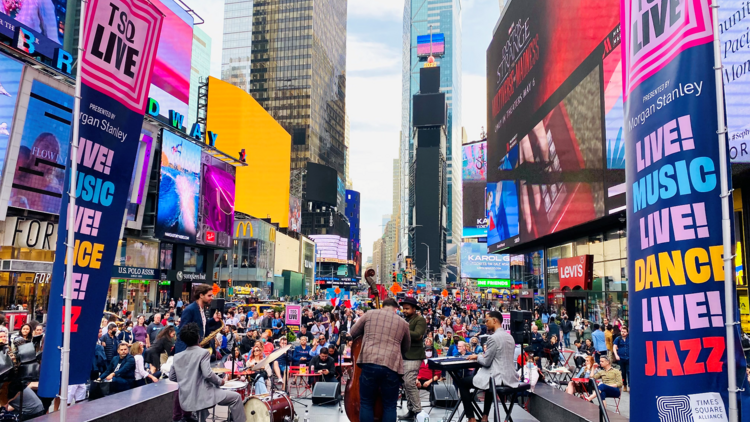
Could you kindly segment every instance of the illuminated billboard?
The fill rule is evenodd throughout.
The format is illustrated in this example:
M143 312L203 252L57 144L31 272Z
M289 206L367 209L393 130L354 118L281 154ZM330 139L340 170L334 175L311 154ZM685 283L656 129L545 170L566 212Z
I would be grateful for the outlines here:
M37 80L32 83L16 167L8 206L52 214L59 214L64 186L66 163L68 157L71 133L71 123L73 103L73 97ZM78 192L82 191L80 182Z
M207 115L207 130L217 133L216 148L238 158L240 150L247 150L246 159L248 166L236 168L236 185L242 188L237 191L235 207L237 211L252 215L269 216L273 222L285 227L289 224L290 196L291 135L271 116L262 107L250 94L228 83L209 76L209 97Z
M203 154L203 166L200 223L201 228L198 243L226 247L230 246L234 224L235 188L234 168L230 165L222 162L207 154Z
M487 232L488 222L486 212L486 141L481 141L469 144L463 144L462 151L463 160L462 164L463 184L463 237L466 238L487 236Z
M157 128L145 122L144 126L141 130L138 153L132 175L129 190L126 219L126 225L128 228L139 229L141 228L145 202L145 196L151 173L150 169L153 161L153 153Z
M166 130L162 130L162 148L158 206L155 231L157 237L167 240L195 243L198 230L198 220L202 147Z
M160 114L167 117L169 110L173 110L186 117L189 109L190 81L193 34L193 17L189 14L173 0L150 0L164 15L163 24L152 75L152 84L148 95L160 104Z
M488 254L487 243L463 243L461 249L461 277L475 279L510 279L510 256L505 254Z
M319 262L333 262L348 263L348 239L335 235L310 235L309 237L315 242L316 248L316 260Z
M11 21L4 17L7 17L42 35L58 44L62 45L64 36L67 5L67 0L5 0L0 3L0 17L4 21L4 25L12 25Z
M13 124L23 68L23 64L4 55L0 54L0 172L3 167L10 136L13 131Z
M445 55L445 37L443 33L435 33L431 35L417 35L417 53L418 57L441 56Z
M490 126L487 141L487 186L486 201L489 252L495 252L585 223L625 209L625 177L624 170L622 82L619 16L619 0L570 0L563 9L551 0L529 0L510 3L487 51L488 121ZM576 49L559 49L558 45L575 45Z
M289 224L288 229L299 233L301 230L301 207L302 209L301 199L291 195L289 197L289 204L290 208L289 213Z
M750 52L747 47L748 22L750 22L750 15L746 1L738 0L723 0L718 11L719 24L721 40L721 58L722 58L726 107L726 117L728 125L729 154L732 162L750 163L750 74L748 67L750 60ZM673 85L670 90L676 89Z

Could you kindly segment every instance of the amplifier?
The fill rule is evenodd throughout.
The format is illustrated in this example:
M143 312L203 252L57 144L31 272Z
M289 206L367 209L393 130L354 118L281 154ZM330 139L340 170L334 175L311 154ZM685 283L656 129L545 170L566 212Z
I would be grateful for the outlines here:
M340 383L336 382L317 382L314 387L312 395L312 403L315 405L335 403L339 398L341 393L340 388Z
M430 394L430 405L433 407L452 408L459 400L459 394L455 386L451 384L434 384Z

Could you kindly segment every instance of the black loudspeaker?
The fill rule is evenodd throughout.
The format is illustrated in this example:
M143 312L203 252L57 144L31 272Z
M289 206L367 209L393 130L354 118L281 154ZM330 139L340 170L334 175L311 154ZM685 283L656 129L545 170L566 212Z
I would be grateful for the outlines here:
M215 311L218 310L222 313L222 317L224 313L225 303L225 299L223 298L214 298L211 302L207 315L209 319L212 318Z
M340 383L336 382L317 382L314 387L312 395L312 402L314 405L327 404L331 404L335 402L339 399L341 393L340 388Z
M455 386L451 384L450 385L444 384L434 384L430 394L430 406L435 407L452 408L459 400L459 395Z
M528 344L531 342L530 335L532 320L532 313L529 311L510 311L510 330L516 344Z

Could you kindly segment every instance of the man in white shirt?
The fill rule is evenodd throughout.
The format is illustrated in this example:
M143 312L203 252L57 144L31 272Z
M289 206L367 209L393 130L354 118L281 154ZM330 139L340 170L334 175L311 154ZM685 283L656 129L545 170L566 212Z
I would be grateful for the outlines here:
M311 334L316 337L320 336L321 335L326 335L326 330L325 328L320 321L318 321L312 326L311 330Z

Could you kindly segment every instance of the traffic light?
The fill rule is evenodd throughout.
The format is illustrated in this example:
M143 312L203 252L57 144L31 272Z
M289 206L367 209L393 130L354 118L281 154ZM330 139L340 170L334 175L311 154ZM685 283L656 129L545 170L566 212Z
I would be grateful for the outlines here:
M397 282L397 274L398 273L394 272L392 274L392 282L395 283Z

